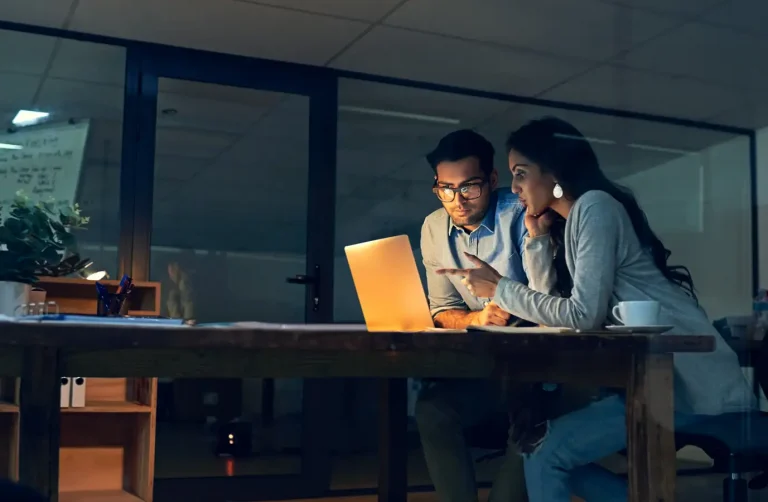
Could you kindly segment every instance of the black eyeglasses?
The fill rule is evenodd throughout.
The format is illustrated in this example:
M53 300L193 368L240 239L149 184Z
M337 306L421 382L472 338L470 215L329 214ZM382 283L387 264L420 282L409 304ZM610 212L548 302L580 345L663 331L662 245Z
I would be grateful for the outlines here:
M455 198L458 192L464 200L472 200L481 197L483 192L483 185L488 181L483 179L483 181L467 183L455 188L434 185L432 190L441 202L452 202Z

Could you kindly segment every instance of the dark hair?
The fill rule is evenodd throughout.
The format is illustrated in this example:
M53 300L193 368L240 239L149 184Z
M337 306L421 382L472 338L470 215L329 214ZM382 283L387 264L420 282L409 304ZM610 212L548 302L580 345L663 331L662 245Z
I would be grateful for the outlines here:
M474 157L478 158L480 167L484 174L490 175L493 170L493 162L495 151L493 145L481 135L472 130L466 129L461 129L448 134L441 139L435 149L426 155L426 159L435 172L439 163L447 161L456 161L470 157Z
M695 299L696 297L690 272L685 267L668 265L667 261L671 253L654 233L651 229L645 215L630 190L609 180L600 169L598 159L588 140L571 124L555 117L545 117L527 123L509 135L506 144L508 151L514 150L534 162L544 171L553 174L567 196L576 199L586 192L592 190L600 190L609 194L622 204L627 213L642 247L649 251L656 266L667 279L681 287ZM551 230L561 249L565 222L561 219ZM561 272L557 266L558 277Z

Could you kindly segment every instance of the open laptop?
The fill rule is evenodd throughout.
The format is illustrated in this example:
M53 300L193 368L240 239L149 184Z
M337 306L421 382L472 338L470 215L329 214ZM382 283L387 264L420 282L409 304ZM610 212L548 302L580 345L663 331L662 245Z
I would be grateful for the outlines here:
M346 246L345 251L368 331L422 331L435 329L413 252L407 234Z
M408 236L400 235L392 237L346 246L345 251L363 313L367 330L372 331L415 331L467 332L465 330L435 328ZM557 328L500 326L470 326L469 329L507 333L560 333L574 331L566 328Z

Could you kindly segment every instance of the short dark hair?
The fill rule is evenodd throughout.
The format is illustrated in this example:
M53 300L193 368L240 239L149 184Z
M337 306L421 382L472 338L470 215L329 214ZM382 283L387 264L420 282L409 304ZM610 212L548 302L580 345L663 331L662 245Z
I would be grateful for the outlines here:
M426 159L435 172L439 163L447 161L456 161L470 157L476 157L479 161L480 167L484 174L489 175L493 170L493 163L495 151L493 146L486 138L474 131L469 129L462 129L450 133L441 139L435 149L426 155Z

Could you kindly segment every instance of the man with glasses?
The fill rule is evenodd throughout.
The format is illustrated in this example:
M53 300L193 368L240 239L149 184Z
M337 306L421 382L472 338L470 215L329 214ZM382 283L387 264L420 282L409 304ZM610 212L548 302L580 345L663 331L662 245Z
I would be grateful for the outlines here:
M464 253L470 253L487 262L504 276L523 283L529 283L525 268L535 269L542 293L553 287L551 269L553 250L548 237L526 239L525 209L508 187L497 189L498 174L493 165L494 149L490 142L472 130L459 130L445 136L426 157L435 174L433 191L444 207L427 216L422 227L421 250L427 274L428 298L435 325L447 328L464 328L470 325L491 325L504 326L511 322L511 316L488 299L478 298L470 293L459 277L435 274L438 268L474 268ZM415 413L429 472L441 502L477 502L477 490L472 459L464 434L464 428L480 425L495 413L505 411L498 386L490 380L464 380L442 379L422 382ZM511 445L493 486L489 502L523 502L526 498L522 461L516 447Z

